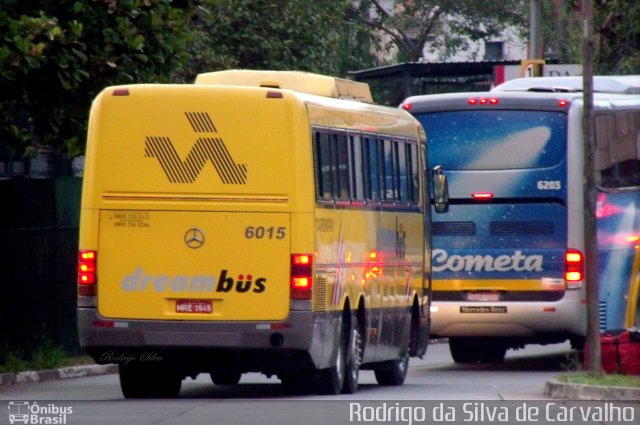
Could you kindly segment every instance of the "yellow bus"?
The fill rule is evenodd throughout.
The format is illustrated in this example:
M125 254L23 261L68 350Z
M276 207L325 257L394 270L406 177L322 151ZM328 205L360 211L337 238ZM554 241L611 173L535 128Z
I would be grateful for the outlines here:
M256 372L278 377L290 390L331 394L356 392L360 369L372 369L381 385L402 385L410 356L424 356L428 339L431 282L430 193L438 193L439 205L447 207L442 175L429 191L424 130L407 111L374 105L366 84L303 72L231 70L198 75L194 85L145 84L108 87L93 102L89 123L81 212L78 272L78 321L81 346L99 363L118 363L121 388L125 398L178 396L183 378L209 373L214 384L236 385L244 372Z

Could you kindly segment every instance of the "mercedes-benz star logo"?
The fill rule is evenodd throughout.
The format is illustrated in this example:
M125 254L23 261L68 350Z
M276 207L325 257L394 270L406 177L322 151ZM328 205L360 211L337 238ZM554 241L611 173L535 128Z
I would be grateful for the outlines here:
M195 227L190 229L185 233L184 240L185 244L190 248L195 249L202 247L205 241L205 236L204 232L200 229Z

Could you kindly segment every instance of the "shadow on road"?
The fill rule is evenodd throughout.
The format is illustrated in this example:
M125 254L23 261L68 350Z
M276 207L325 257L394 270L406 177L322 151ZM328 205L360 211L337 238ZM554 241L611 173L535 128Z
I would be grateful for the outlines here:
M458 364L452 362L448 364L431 367L428 369L435 370L441 370L480 371L484 370L489 371L533 371L556 371L560 372L574 370L580 367L580 356L578 352L574 350L565 352L548 354L508 356L503 363L495 364L482 364L478 363Z

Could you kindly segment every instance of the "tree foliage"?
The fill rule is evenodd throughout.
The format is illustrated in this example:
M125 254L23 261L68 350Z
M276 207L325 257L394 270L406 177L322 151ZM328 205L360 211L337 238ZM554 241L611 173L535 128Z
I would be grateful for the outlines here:
M624 74L640 74L640 3L632 0L595 0L593 21L594 29L594 73L603 75ZM552 54L552 58L561 63L582 63L582 19L581 0L556 0L552 2L543 2L543 35L545 50Z
M596 33L596 52L594 64L595 72L605 74L640 74L640 3L633 0L595 0L594 5L596 12L594 19L594 29Z
M349 24L345 18L350 0L220 0L208 10L201 10L195 28L203 37L199 37L199 44L190 50L193 56L193 73L224 68L242 68L284 70L299 70L341 75L354 62L348 59L357 48L362 31ZM355 55L355 64L363 55Z
M144 0L4 0L0 5L0 87L3 93L0 103L0 142L16 154L23 153L25 146L48 145L67 152L70 157L83 153L87 119L91 101L103 87L114 84L160 82L191 82L197 73L232 68L275 69L294 69L342 75L348 70L373 64L369 50L368 32L346 21L349 0Z
M387 36L381 38L382 48L390 52L397 52L394 62L418 62L422 59L425 48L440 52L443 58L449 57L459 51L466 49L469 45L469 41L476 41L499 35L504 29L510 26L524 28L528 10L528 0L503 0L499 2L482 0L395 0L391 3L378 0L360 0L352 2L355 9L367 8L371 12L365 15L354 13L352 20L358 21Z
M92 0L86 1L64 0L4 0L0 6L0 88L3 93L0 108L3 112L0 118L0 139L14 151L19 151L27 144L48 145L68 150L72 156L83 150L87 115L91 100L104 85L142 81L164 81L185 61L184 52L190 36L184 25L188 16L189 3L179 4L170 0Z

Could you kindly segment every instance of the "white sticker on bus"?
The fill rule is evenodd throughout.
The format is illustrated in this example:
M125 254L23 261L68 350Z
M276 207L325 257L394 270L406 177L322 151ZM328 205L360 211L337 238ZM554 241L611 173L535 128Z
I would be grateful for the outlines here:
M489 255L449 255L444 249L435 249L433 252L433 272L449 271L456 272L464 271L469 272L496 271L500 272L519 271L542 271L543 255L523 255L521 251L516 251L511 255L500 255L496 257Z

